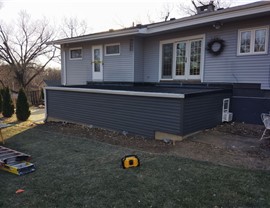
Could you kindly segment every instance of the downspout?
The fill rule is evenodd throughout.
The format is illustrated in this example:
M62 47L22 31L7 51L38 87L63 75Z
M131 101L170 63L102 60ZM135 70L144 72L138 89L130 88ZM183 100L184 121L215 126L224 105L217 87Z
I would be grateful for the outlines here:
M63 60L62 64L63 62L63 84L64 86L67 85L67 79L66 64L66 54L64 49L62 53Z
M47 110L48 109L47 106L47 94L46 93L47 91L45 86L43 90L44 92L44 99L45 111L45 115L44 122L47 122L48 113Z

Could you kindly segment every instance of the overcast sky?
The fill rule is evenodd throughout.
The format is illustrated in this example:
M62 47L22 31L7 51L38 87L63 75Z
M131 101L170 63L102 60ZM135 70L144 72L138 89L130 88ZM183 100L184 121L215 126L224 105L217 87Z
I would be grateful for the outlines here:
M50 21L56 25L60 24L63 17L76 17L82 20L86 20L90 32L96 32L120 28L123 26L127 27L132 25L132 22L139 23L137 22L148 23L148 17L149 15L153 21L161 21L161 11L164 10L164 5L170 5L174 8L171 17L180 18L179 10L177 6L181 1L185 2L189 0L114 0L109 1L107 0L2 0L3 4L0 13L0 19L6 22L16 18L19 11L24 10L34 18L42 18L43 16L47 17ZM237 0L233 1L233 5L248 4L259 0Z

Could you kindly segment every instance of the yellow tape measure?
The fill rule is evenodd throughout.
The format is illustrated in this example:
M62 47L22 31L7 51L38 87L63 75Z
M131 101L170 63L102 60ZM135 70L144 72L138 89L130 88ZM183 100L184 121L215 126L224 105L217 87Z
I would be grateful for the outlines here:
M125 169L133 167L136 167L140 166L140 162L138 157L135 155L128 155L122 158L122 167Z

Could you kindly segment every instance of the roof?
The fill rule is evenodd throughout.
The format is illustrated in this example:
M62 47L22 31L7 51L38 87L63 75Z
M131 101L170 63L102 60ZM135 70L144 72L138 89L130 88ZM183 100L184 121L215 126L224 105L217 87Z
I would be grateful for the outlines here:
M61 86L61 80L44 80L45 84L48 86Z
M61 44L81 42L96 40L111 38L127 36L134 35L142 35L144 36L151 35L177 29L181 29L199 26L203 24L212 23L216 21L229 21L254 15L262 14L270 14L270 1L261 1L253 3L229 8L212 12L205 13L168 21L150 24L142 25L137 25L136 27L132 27L118 30L112 30L104 32L90 34L76 37L57 40L48 42L48 44Z
M157 97L176 98L185 98L199 96L208 94L223 93L231 93L231 89L215 88L210 88L201 86L193 87L186 86L184 87L179 85L165 86L160 85L152 86L141 86L107 85L79 85L77 86L72 86L50 87L46 87L46 89L51 90L58 90L76 92L85 92L92 93L111 94L121 95L138 96Z

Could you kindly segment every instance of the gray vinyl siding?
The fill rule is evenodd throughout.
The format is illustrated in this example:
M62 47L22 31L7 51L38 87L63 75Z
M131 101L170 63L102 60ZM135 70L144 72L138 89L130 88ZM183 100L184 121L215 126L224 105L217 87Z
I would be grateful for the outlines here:
M65 58L66 63L67 81L67 85L83 85L92 80L92 66L91 62L92 58L92 46L98 45L102 45L103 49L103 77L105 82L134 82L134 51L130 51L129 44L130 37L119 39L112 39L99 41L87 42L72 44L62 49L65 50L66 60ZM114 43L120 43L120 55L108 56L105 55L105 45ZM82 47L83 57L81 60L69 60L69 49L75 47ZM64 68L62 62L62 69Z
M173 99L163 98L145 97L122 95L115 95L91 93L79 92L70 92L64 91L46 90L47 94L47 111L48 119L54 119L77 123L121 131L126 131L130 133L141 135L149 137L154 137L155 130L180 135L182 134L180 127L182 125L180 117L181 117L181 111L183 104L183 99Z
M120 44L120 55L108 56L105 55L105 45L104 48L104 77L104 81L107 82L133 82L134 80L134 52L130 50L130 39L124 39L119 42ZM117 42L109 42L112 43L119 43Z
M237 56L238 32L239 29L251 28L263 26L269 26L269 22L270 16L267 17L250 20L241 21L232 23L224 24L220 30L215 30L209 31L206 35L206 42L215 37L219 37L226 41L226 47L224 51L220 56L214 57L210 54L206 52L205 61L204 82L213 82L236 83L257 83L262 85L262 88L266 88L270 89L269 82L270 84L270 40L268 43L268 54L264 55L253 55Z
M144 81L147 82L158 82L159 80L160 72L160 42L163 41L171 39L182 38L187 38L187 39L191 36L205 35L207 28L201 28L203 29L191 30L187 30L175 32L172 32L165 34L147 38L145 38L144 43Z
M205 50L203 71L202 72L202 82L239 83L260 83L263 89L270 89L270 39L268 42L268 54L264 55L257 55L237 56L237 52L238 30L240 29L264 26L269 26L269 22L270 16L261 18L251 19L240 21L235 21L232 23L224 23L221 29L217 30L212 27L212 25L205 26L197 29L174 32L145 38L144 41L144 82L159 82L160 58L160 42L166 40L180 38L205 34L205 46L213 38L218 37L226 41L226 47L222 54L218 56L214 56L210 54Z
M219 93L217 94L213 94L207 95L188 98L185 99L184 106L184 111L183 115L184 124L183 133L186 134L192 133L203 129L212 128L221 123L222 123L222 115L223 99L226 98L230 98L232 94L223 93Z
M135 38L134 41L134 82L143 82L144 80L144 52L143 54L144 50L143 39L141 38Z
M91 80L91 53L91 49L85 45L76 44L69 47L64 48L65 52L65 57L66 65L65 63L67 81L67 85L83 85L87 83L87 81ZM71 60L70 57L70 48L75 48L77 47L82 47L82 59L76 60Z
M159 40L156 38L146 38L144 42L144 81L147 82L158 82L159 80Z

